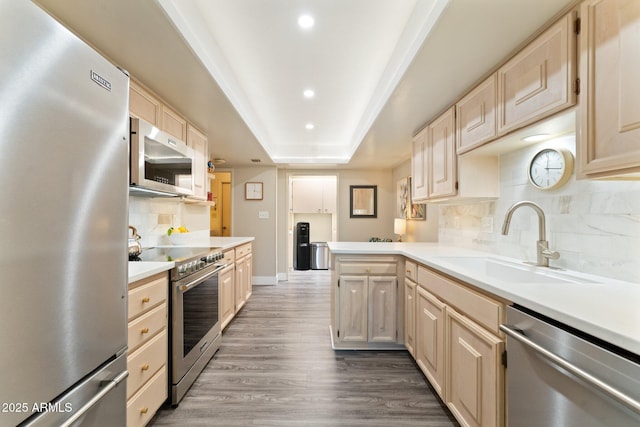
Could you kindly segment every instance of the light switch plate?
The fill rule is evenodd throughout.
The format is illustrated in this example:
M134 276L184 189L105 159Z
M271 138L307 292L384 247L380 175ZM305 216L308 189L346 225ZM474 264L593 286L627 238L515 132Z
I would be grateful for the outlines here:
M261 219L268 219L269 217L269 212L267 211L259 211L258 214L258 218Z

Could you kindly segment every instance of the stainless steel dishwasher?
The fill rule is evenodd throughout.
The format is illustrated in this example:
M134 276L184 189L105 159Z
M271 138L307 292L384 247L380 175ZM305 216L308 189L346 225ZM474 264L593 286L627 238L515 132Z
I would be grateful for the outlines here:
M500 328L507 336L507 414L509 427L611 427L640 426L640 357L575 330L522 307L507 307L507 323Z

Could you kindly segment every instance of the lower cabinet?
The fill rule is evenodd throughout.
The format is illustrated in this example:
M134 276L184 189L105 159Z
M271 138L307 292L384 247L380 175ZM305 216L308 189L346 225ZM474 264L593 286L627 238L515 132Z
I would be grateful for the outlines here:
M234 264L230 264L219 272L219 299L221 328L224 329L233 318L235 314L235 271Z
M417 364L462 426L474 426L501 427L505 426L504 387L505 368L502 363L504 348L504 339L498 327L504 320L504 303L427 268L419 266L416 308L416 323L415 356Z
M332 327L334 348L347 349L382 349L405 348L401 345L404 337L397 325L404 325L403 311L397 307L404 302L398 296L397 259L386 257L380 260L374 257L356 258L351 257L342 259L338 258L334 260L335 289L332 296L333 314Z
M235 249L235 312L237 313L244 305L252 293L252 243L248 243L240 246Z
M405 277L405 287L404 291L405 295L404 319L405 323L404 328L404 339L405 345L410 354L415 358L416 357L415 350L416 322L416 302L417 284L413 281Z
M167 370L168 348L167 315L168 274L163 272L129 285L128 300L128 344L127 367L129 374L127 381L127 426L143 426L147 424L168 396L168 383Z

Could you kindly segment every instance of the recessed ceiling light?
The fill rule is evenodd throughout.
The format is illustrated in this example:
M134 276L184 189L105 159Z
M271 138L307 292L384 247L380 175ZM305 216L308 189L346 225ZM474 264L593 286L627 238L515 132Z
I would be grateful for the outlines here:
M305 89L303 93L304 97L306 98L310 98L314 97L315 93L314 90L310 89Z
M548 134L536 134L528 136L522 138L522 141L529 142L538 142L543 141L548 139L552 136Z
M314 124L312 123L307 123L305 126L306 129L309 130L313 130L314 128Z
M302 14L298 19L298 24L301 28L306 29L313 27L314 23L315 22L313 17L312 16L307 14Z

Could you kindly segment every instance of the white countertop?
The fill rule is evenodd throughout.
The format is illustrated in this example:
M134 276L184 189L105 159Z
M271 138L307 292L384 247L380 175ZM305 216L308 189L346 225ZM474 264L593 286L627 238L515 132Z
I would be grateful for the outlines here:
M402 255L499 297L523 306L608 342L640 355L640 284L627 282L571 271L557 270L559 274L577 278L575 282L549 280L544 283L526 283L501 280L461 260L449 259L445 257L472 257L491 258L520 264L521 260L498 256L479 251L440 245L436 243L382 242L328 242L329 249L335 254L387 254ZM556 270L543 269L551 274Z
M176 265L172 262L158 262L137 261L133 262L129 262L129 284L148 277L160 272L169 270ZM196 238L187 245L173 245L177 247L183 246L194 247L214 247L223 250L229 249L255 240L255 237L212 237L204 239Z
M169 270L174 267L175 263L173 262L162 262L130 261L128 264L128 282L129 284L146 278L158 273Z

